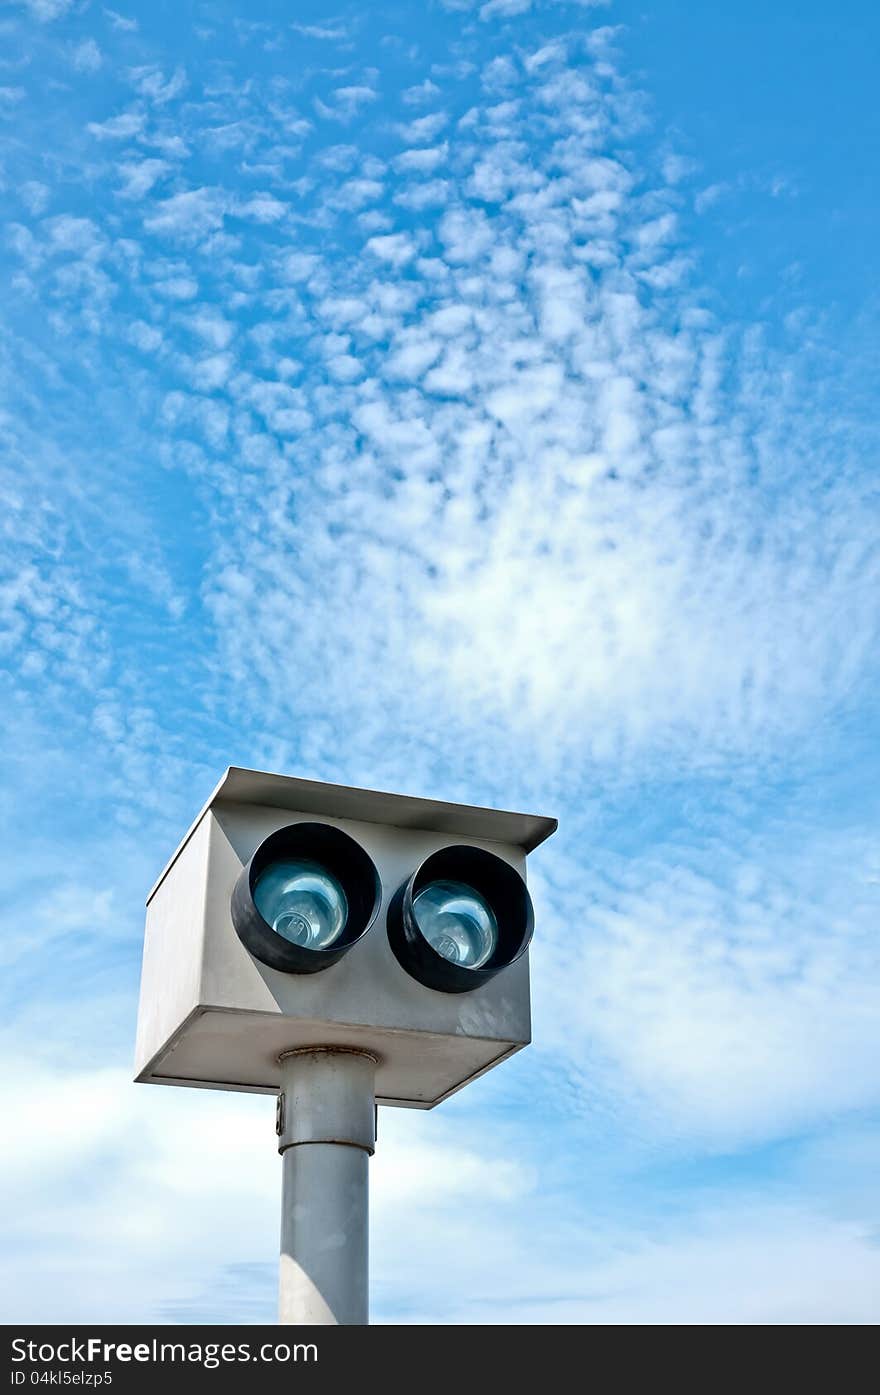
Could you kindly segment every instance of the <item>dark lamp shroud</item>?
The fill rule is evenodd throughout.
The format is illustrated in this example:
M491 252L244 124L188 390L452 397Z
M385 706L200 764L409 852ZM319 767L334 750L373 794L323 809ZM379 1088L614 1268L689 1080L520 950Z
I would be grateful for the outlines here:
M367 932L374 920L381 901L381 885L376 867L364 849L348 834L330 824L302 822L279 829L260 844L236 881L231 902L232 923L245 948L261 962L277 970L295 973L313 973L333 965ZM255 903L254 892L261 874L273 864L288 859L299 859L317 864L335 877L344 891L348 913L341 934L326 948L305 947L291 942L275 931L262 916Z
M407 972L427 987L445 992L466 992L479 987L518 959L528 948L534 928L534 915L531 899L522 877L511 865L496 855L472 846L456 845L442 849L428 857L398 890L389 906L387 922L389 940L394 954ZM440 881L461 883L477 892L491 906L498 928L497 943L488 961L478 968L469 968L446 959L428 941L419 926L413 907L414 900L428 885Z

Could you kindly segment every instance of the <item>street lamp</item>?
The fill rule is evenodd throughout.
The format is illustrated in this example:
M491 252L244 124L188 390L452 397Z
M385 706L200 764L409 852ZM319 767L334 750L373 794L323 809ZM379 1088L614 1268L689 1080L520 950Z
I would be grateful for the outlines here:
M289 1323L363 1323L367 1321L367 1164L375 1146L376 1104L429 1109L519 1050L530 1041L528 953L534 914L525 882L525 857L556 829L553 819L339 786L231 767L212 794L148 896L136 1053L137 1081L267 1093L278 1096L277 1131L283 1169L279 1318Z

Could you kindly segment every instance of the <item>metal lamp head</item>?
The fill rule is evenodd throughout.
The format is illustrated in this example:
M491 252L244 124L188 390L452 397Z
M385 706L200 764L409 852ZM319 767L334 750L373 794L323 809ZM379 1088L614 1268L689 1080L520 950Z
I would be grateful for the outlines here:
M234 884L231 906L233 924L241 941L253 956L272 968L291 973L313 973L336 963L370 928L380 904L381 888L377 868L362 847L347 834L330 824L298 823L279 829L260 844Z
M511 865L494 854L472 846L460 845L444 848L428 857L396 894L388 911L388 935L392 950L407 972L425 986L444 992L464 992L474 990L520 958L531 941L534 922L532 902L523 879Z
M366 1052L376 1058L375 1097L383 1105L429 1109L527 1045L531 1038L528 944L532 933L532 908L525 887L529 855L556 829L552 818L336 785L234 767L225 773L149 892L136 1057L136 1078L145 1082L278 1093L284 1053L322 1046Z

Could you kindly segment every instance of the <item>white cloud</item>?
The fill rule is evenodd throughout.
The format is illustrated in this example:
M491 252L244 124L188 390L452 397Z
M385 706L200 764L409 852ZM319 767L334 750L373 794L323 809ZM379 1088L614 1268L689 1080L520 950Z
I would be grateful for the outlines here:
M547 1196L548 1160L522 1161L507 1127L493 1149L485 1127L438 1112L421 1117L384 1109L371 1168L373 1309L380 1320L432 1323L874 1323L879 1318L880 1256L869 1220L837 1216L801 1195L785 1195L774 1201L740 1188L722 1199L703 1197L650 1223L636 1213L627 1229L590 1199ZM4 1311L12 1322L29 1320L37 1304L46 1322L128 1321L271 1320L275 1298L280 1169L273 1130L273 1101L257 1097L132 1085L125 1072L109 1069L59 1074L15 1060L3 1090L4 1115L16 1120L17 1147L0 1158L9 1234L16 1244L16 1261L4 1285ZM52 1118L54 1149L44 1149L45 1118ZM230 1288L220 1282L238 1266L248 1268Z
M230 377L235 363L232 353L220 352L202 358L191 363L186 371L194 388L201 392L213 392L223 388Z
M281 267L284 278L291 281L304 281L311 278L320 265L320 258L314 254L294 251L285 254L281 261Z
M384 186L380 181L366 178L355 178L346 181L334 192L328 196L327 203L329 207L355 211L374 201L384 193Z
M425 173L435 170L437 166L446 162L448 158L448 146L445 142L441 146L410 149L399 154L394 160L394 168L399 173L407 173L411 171L417 171Z
M288 211L288 205L267 192L262 192L253 195L246 201L238 205L235 211L238 217L252 220L257 223L264 224L276 223L285 217Z
M532 0L488 0L480 6L479 13L480 19L485 21L495 17L514 17L528 12L532 6Z
M241 1095L133 1086L126 1072L110 1069L49 1072L31 1062L9 1072L2 1093L5 1116L16 1120L18 1146L0 1157L0 1174L9 1211L9 1233L20 1247L14 1282L7 1282L3 1296L4 1311L15 1321L31 1315L38 1300L45 1321L85 1321L100 1311L105 1321L162 1320L175 1302L186 1306L221 1265L261 1262L271 1269L267 1309L273 1309L281 1171L273 1128L274 1101ZM440 1119L429 1140L412 1138L405 1122L385 1111L380 1124L382 1155L371 1164L374 1224L391 1233L402 1206L422 1225L433 1204L453 1211L471 1205L478 1189L482 1214L516 1205L535 1183L529 1168L513 1159L481 1155L449 1136ZM46 1113L53 1121L54 1148L47 1153L42 1143ZM104 1176L100 1188L83 1183L98 1170Z
M108 139L127 139L140 133L144 125L144 117L142 113L137 111L128 111L108 119L101 123L89 122L87 128L92 135L101 140Z
M402 100L406 105L417 106L426 104L440 95L440 88L429 79L425 79L422 83L414 85L404 90L402 94Z
M5 1096L20 1120L20 1146L4 1167L4 1195L16 1203L14 1235L33 1255L52 1237L57 1284L54 1311L70 1321L85 1320L99 1310L110 1320L149 1313L161 1319L163 1299L185 1294L210 1260L212 1245L205 1245L207 1230L217 1225L216 1263L237 1253L250 1257L256 1235L264 1231L269 1254L277 1199L277 1164L270 1138L261 1138L260 1115L269 1132L266 1101L230 1102L220 1094L204 1104L172 1091L164 1098L143 1098L124 1072L109 1070L44 1078L37 1092L32 1063L19 1087L7 1087ZM8 1287L3 1308L24 1318L36 1305L50 1319L37 1265L21 1273L21 1284ZM36 1146L42 1130L33 1109L37 1098L53 1101L57 1147L48 1154ZM207 1188L197 1161L208 1140L213 1138L230 1170L222 1178L215 1172ZM98 1167L105 1167L108 1157L115 1159L100 1188L69 1185L72 1178L84 1179ZM236 1223L234 1202L243 1177L248 1177L249 1213ZM31 1201L34 1176L39 1176L43 1204ZM142 1199L134 1210L123 1198L131 1187ZM138 1149L131 1149L125 1138L132 1129L142 1137Z
M164 298L174 301L189 301L194 299L198 296L200 287L196 279L188 275L164 277L154 282L152 288L156 293Z
M325 119L333 119L344 123L352 120L366 106L377 100L378 94L373 88L362 84L355 84L335 89L332 94L333 105L329 105L315 97L314 104L315 110Z
M120 162L118 169L123 182L120 193L124 198L142 199L171 168L168 162L160 159L148 158L137 160Z
M644 253L655 253L660 246L667 243L675 237L677 225L677 220L675 215L671 213L667 213L642 224L636 231L636 240L639 250Z
M306 407L306 399L302 390L280 381L251 380L243 377L236 383L236 393L262 416L271 430L281 435L295 435L307 430L313 421Z
M394 351L388 360L388 373L393 378L400 377L408 379L414 379L421 376L436 360L442 351L442 342L418 331L404 330L396 337Z
M72 64L77 71L92 74L99 70L103 61L102 53L94 39L90 38L82 41L73 48L71 58Z
M56 251L86 255L95 255L104 247L105 241L100 229L92 219L64 214L43 221L52 249Z
M555 767L571 752L624 767L633 759L666 760L679 751L694 769L726 752L768 750L784 735L809 725L823 704L847 693L870 652L877 617L861 600L873 577L868 529L858 523L863 493L830 458L819 468L828 485L821 504L792 478L783 508L754 480L789 474L782 461L808 449L781 426L787 408L766 394L760 430L732 383L752 377L752 348L725 335L684 299L680 317L644 301L635 279L669 292L688 274L673 210L632 193L638 173L596 149L595 125L580 127L577 103L597 100L590 80L570 82L559 45L524 60L556 138L550 166L525 158L507 134L434 187L405 178L394 198L407 207L445 199L446 209L435 230L444 256L419 259L412 235L394 231L367 238L366 251L395 269L413 268L419 298L445 278L452 301L471 308L473 334L441 353L410 319L410 305L370 304L363 272L346 267L352 293L315 305L316 318L391 345L368 360L355 352L365 380L352 399L338 403L370 436L376 456L364 464L375 503L370 535L416 537L417 552L390 598L396 622L351 634L343 594L322 577L323 599L368 672L400 637L417 692L437 694L462 723L493 719ZM465 199L461 188L492 161L504 176L492 190L500 208L494 218ZM443 460L443 478L419 494L413 476ZM862 617L846 635L831 620L843 607ZM422 171L408 150L394 164L400 175ZM430 530L423 509L413 513L415 496L435 501ZM287 588L267 554L265 585ZM387 617L389 597L378 579L375 612ZM399 396L395 384L419 380L423 394ZM359 556L362 510L347 544ZM834 564L816 563L815 539ZM264 655L276 654L272 637L261 635ZM526 108L509 118L526 130Z
M290 27L296 32L309 38L336 42L347 39L347 32L343 26L321 25L306 25L299 23L292 23Z
M108 18L113 28L122 32L136 32L138 29L138 20L123 15L108 8L104 8L104 13Z
M541 7L542 0L441 0L443 7L451 11L469 11L477 8L480 20L485 22L497 18L502 19L517 18L530 12L534 6ZM544 3L568 5L573 4L585 9L606 6L611 0L543 0Z
M419 1252L444 1256L441 1264L429 1266L411 1289L403 1320L417 1323L482 1324L677 1325L876 1323L878 1312L876 1293L880 1270L880 1255L869 1223L844 1223L800 1207L745 1201L741 1213L727 1205L653 1237L613 1237L600 1225L568 1228L567 1245L555 1234L549 1248L545 1232L537 1249L509 1227L483 1227L479 1252L464 1227L448 1216L430 1231ZM431 1270L443 1275L432 1281Z
M424 145L434 140L439 133L448 123L448 117L445 112L431 113L407 123L399 123L395 129L400 138L405 144Z
M213 306L200 306L187 317L187 323L196 334L215 349L222 350L228 346L235 334L235 324L225 317Z
M229 203L227 196L220 190L207 187L196 189L176 194L155 204L154 209L144 220L145 227L152 233L186 241L199 240L211 232L221 228Z
M22 200L30 213L34 216L40 216L47 207L51 197L51 192L47 185L39 181L29 180L22 185L20 191Z
M402 233L371 237L366 244L366 250L381 260L388 262L396 268L402 267L412 260L416 252L416 244L408 234Z
M508 55L498 55L484 66L481 76L481 83L490 92L507 90L518 81L519 73L516 62Z
M439 234L448 259L453 263L470 263L480 259L493 245L496 239L490 220L481 209L451 208L441 220Z
M32 16L41 22L50 22L61 17L67 13L72 6L73 0L13 0L13 3L21 3Z
M664 178L671 184L676 184L699 171L699 163L691 158L675 152L671 152L664 157L662 167Z
M697 213L702 213L719 201L730 191L730 186L720 181L709 186L698 192L694 199L694 206Z
M333 96L338 104L347 108L354 114L365 104L369 104L377 100L378 94L373 88L363 85L351 85L334 89Z
M133 321L129 329L128 337L133 344L144 353L154 353L163 346L163 336L160 330L142 321Z
M317 161L322 168L340 172L349 172L357 162L359 153L356 146L348 144L335 144L322 150L317 157Z
M400 206L416 211L427 208L444 206L448 201L450 194L450 184L444 180L429 180L421 184L413 186L394 196L394 202Z
M163 106L181 94L188 85L185 70L181 67L176 68L173 74L166 78L161 69L151 64L130 69L128 75L132 84L141 96L154 105Z
M873 935L880 899L869 878L877 850L868 832L833 839L815 829L790 826L761 835L738 833L740 847L726 848L717 837L706 846L692 833L688 850L660 848L631 862L596 850L604 875L577 868L577 860L551 850L545 862L550 878L542 945L537 948L536 1037L569 1056L586 1090L601 1077L623 1107L646 1112L656 1136L688 1134L711 1148L737 1148L753 1140L786 1135L825 1120L839 1110L857 1110L876 1105L879 1085L869 1064L880 1046L880 961ZM575 920L584 926L576 940L567 931Z
M140 135L141 142L148 147L159 150L162 154L170 159L180 160L187 157L190 153L189 148L179 135L154 130Z

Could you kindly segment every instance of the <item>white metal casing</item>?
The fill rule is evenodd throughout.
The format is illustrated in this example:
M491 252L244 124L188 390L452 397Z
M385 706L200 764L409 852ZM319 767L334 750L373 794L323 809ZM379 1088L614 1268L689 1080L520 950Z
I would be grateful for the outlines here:
M384 924L389 900L426 856L451 843L471 843L504 858L524 876L526 854L556 829L552 819L374 792L231 768L220 782L148 897L136 1054L136 1079L145 1082L276 1093L281 1081L280 1054L296 1048L331 1045L366 1050L377 1056L376 1090L379 1103L427 1109L530 1042L528 954L471 993L441 993L422 986L405 971L391 951ZM274 830L299 821L323 821L341 828L359 842L376 864L382 884L382 904L372 928L339 962L316 974L280 973L254 959L241 944L231 921L230 900L236 878L259 844Z

